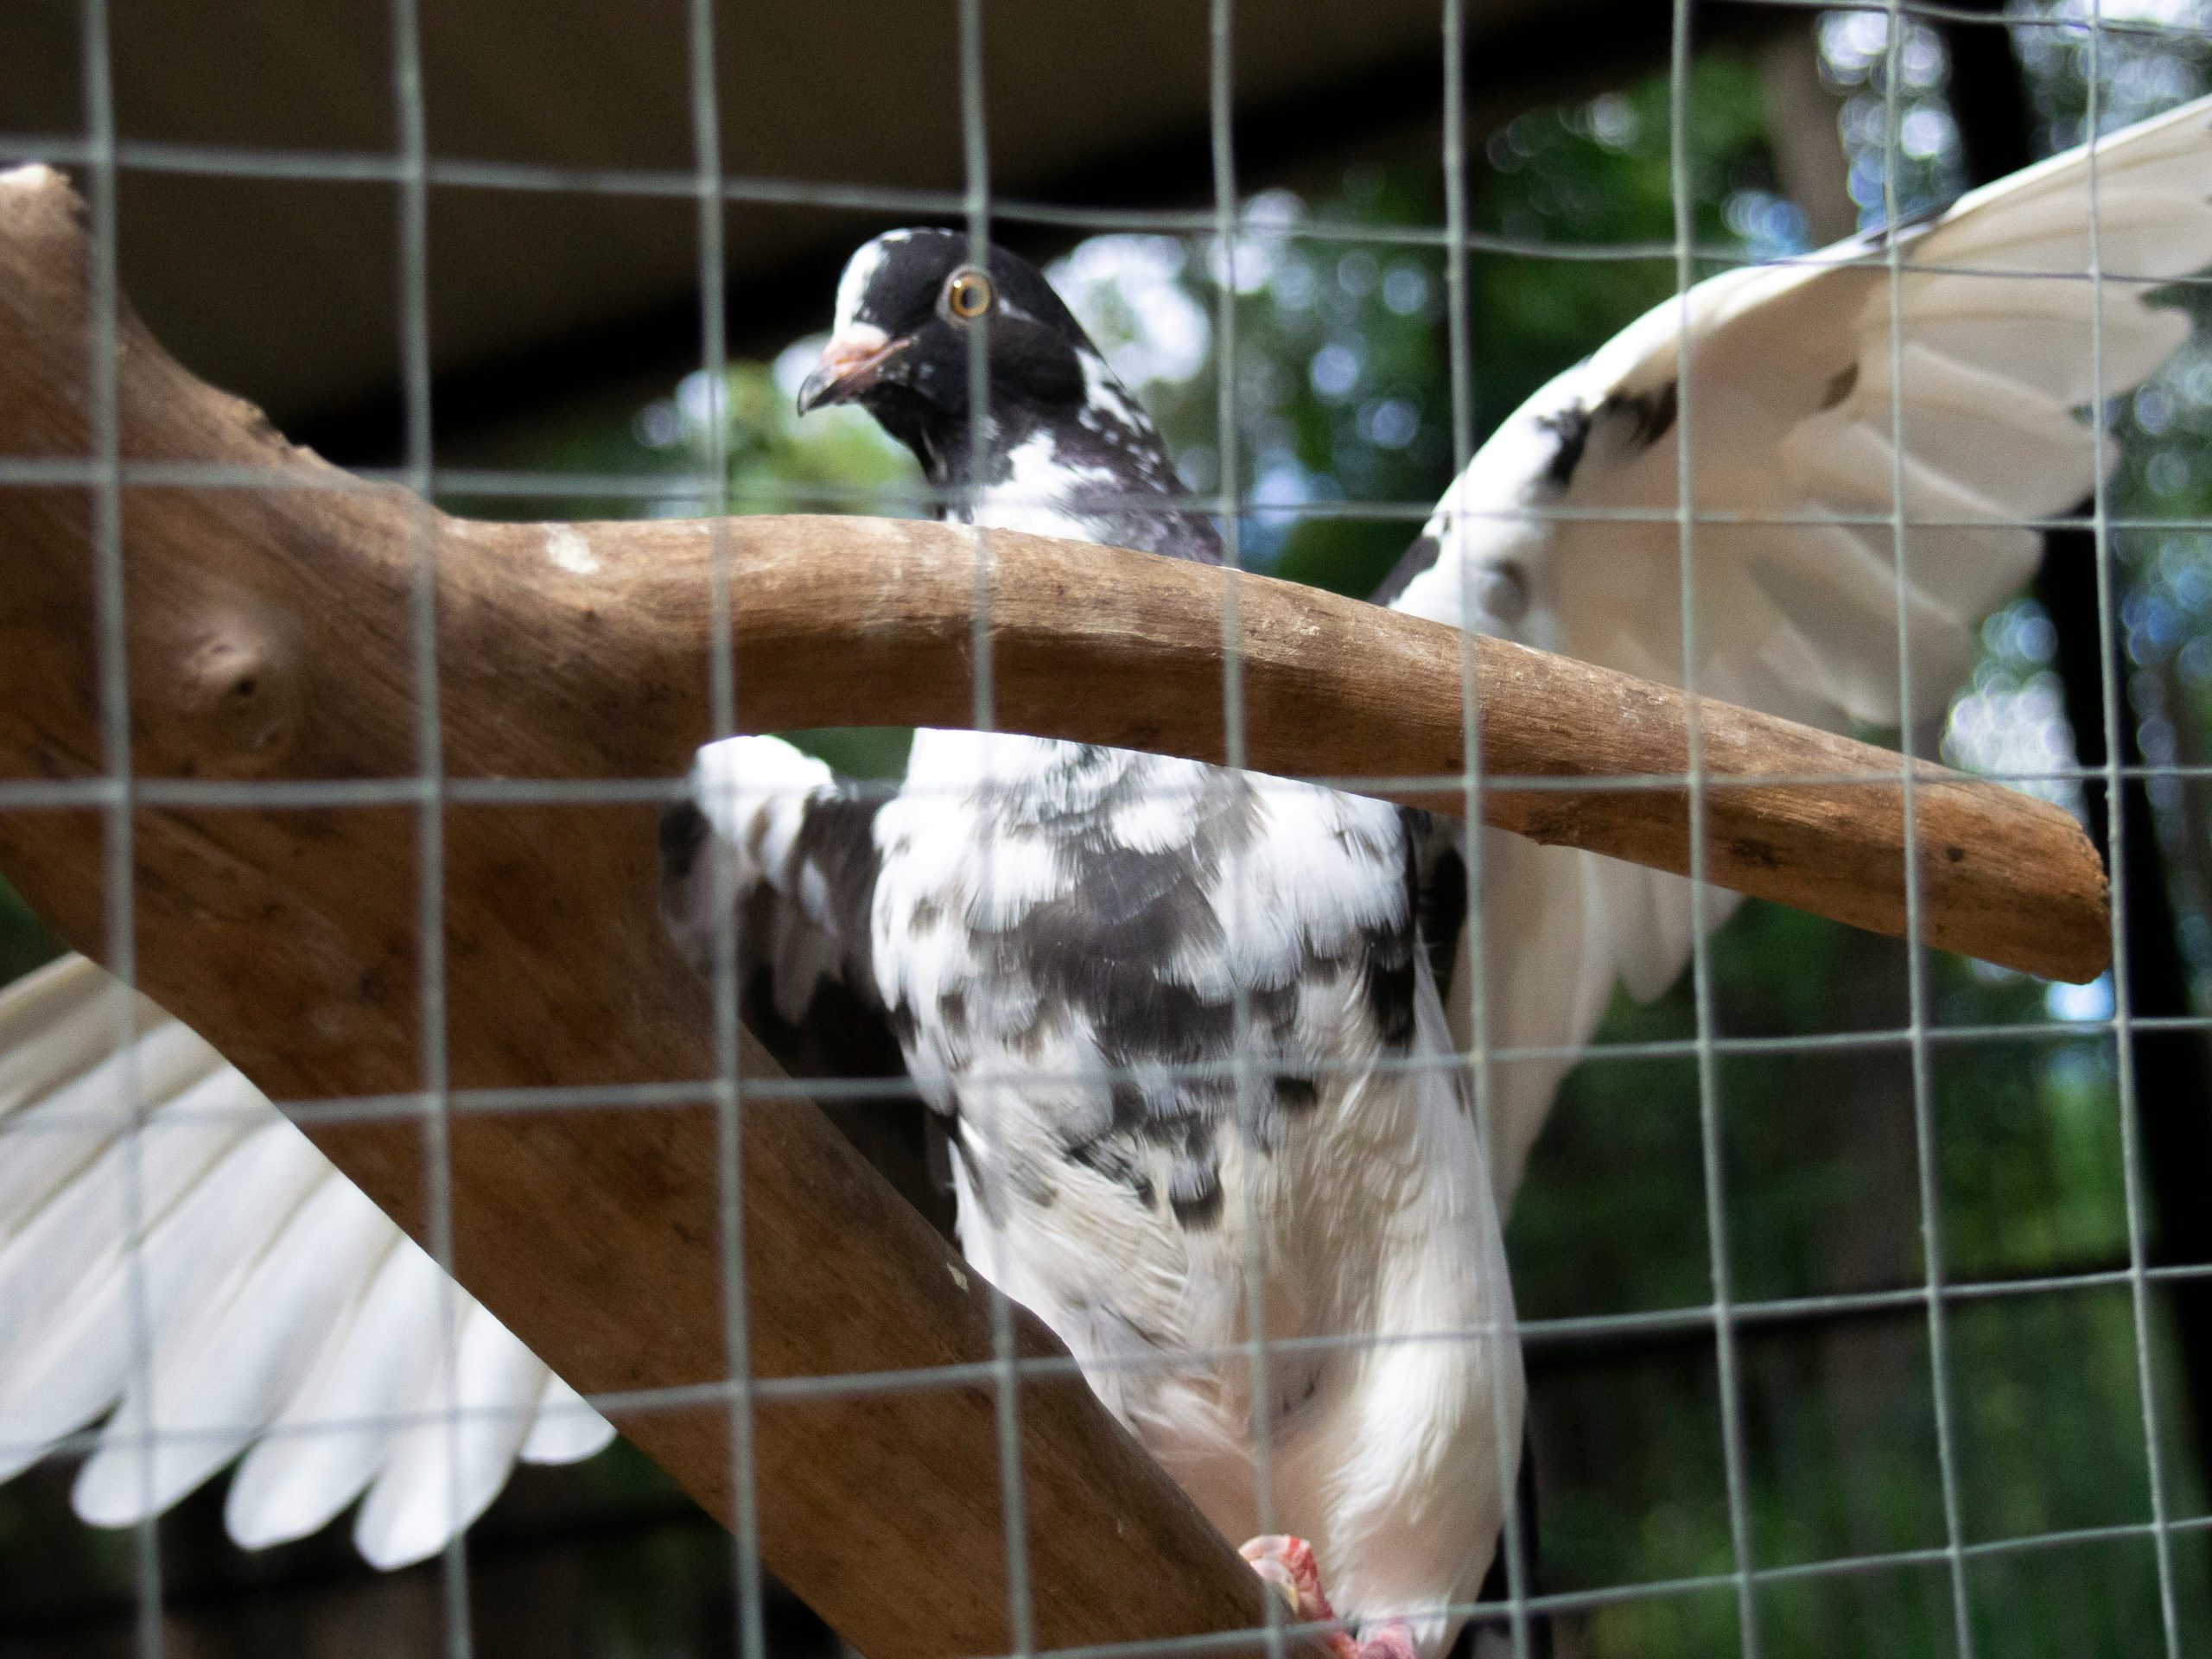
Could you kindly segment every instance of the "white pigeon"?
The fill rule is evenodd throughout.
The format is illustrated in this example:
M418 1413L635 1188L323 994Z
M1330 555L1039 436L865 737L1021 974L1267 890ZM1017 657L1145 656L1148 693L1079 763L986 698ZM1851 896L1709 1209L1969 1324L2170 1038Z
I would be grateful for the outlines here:
M206 1397L158 1387L156 1425L222 1429L157 1456L156 1510L250 1445L230 1505L234 1535L261 1543L311 1530L375 1483L356 1533L385 1562L427 1554L482 1503L445 1508L442 1429L435 1453L362 1421L448 1396L436 1270L392 1228L322 1194L339 1182L280 1120L213 1052L143 1003L134 1064L156 1120L139 1159L121 1139L116 1007L98 969L74 959L0 992L0 1469L19 1468L117 1403L130 1372L118 1357L125 1159L148 1169L143 1282L181 1287L155 1331L156 1362ZM1477 454L1394 585L1398 607L1665 679L1680 679L1674 442L1680 410L1690 410L1696 508L1802 516L1799 527L1697 526L1699 688L1802 719L1897 718L1896 589L1886 524L1892 505L1891 280L1878 239L1711 279L1690 293L1690 387L1675 391L1682 306L1666 304L1531 400ZM2024 578L2037 538L2002 524L2070 507L2106 466L2075 411L2143 380L2187 334L2180 315L2145 304L2145 288L2212 263L2212 112L2196 104L2098 144L2095 247L2107 279L2093 288L2088 158L2078 150L1987 188L1900 238L1906 513L1970 522L1909 534L1915 713L1935 713L1967 664L1979 614ZM1688 885L1628 866L1485 832L1482 913L1492 1045L1570 1049L1587 1039L1618 980L1638 995L1664 988L1690 948ZM503 1398L536 1414L523 1455L582 1455L607 1432L553 1379L494 1351L513 1340L455 1290L466 1400ZM824 776L771 740L741 740L758 760L715 761L762 836L747 868L805 884L815 815L791 803L841 798ZM1491 1179L1510 1197L1565 1059L1497 1066ZM826 913L786 907L787 966L869 984L873 943ZM133 1417L115 1417L78 1490L89 1517L120 1524L141 1512ZM283 1279L322 1334L312 1356L260 1329L238 1293L258 1274ZM1329 1550L1321 1561L1347 1611L1465 1610L1463 1560L1391 1602L1353 1601ZM1113 1401L1111 1315L1061 1311L1061 1330ZM488 1502L519 1438L512 1427L471 1462ZM1237 1485L1232 1434L1178 1474ZM1542 518L1549 507L1644 510L1649 524ZM1203 1164L1169 1153L1166 1185L1204 1197ZM1490 1521L1470 1529L1469 1557L1489 1554L1500 1482L1484 1469ZM428 1523L378 1544L370 1512ZM297 1252L326 1263L304 1286L276 1265ZM970 760L1015 756L1013 739L969 746ZM1217 1493L1208 1509L1234 1535L1238 1510ZM987 1116L1003 1123L1020 1105L995 1099ZM2092 326L2101 334L2101 377L2092 375ZM1719 920L1729 895L1713 893L1705 920ZM1494 1429L1470 1453L1496 1459Z
M1521 1449L1522 1370L1492 1189L1417 923L1415 816L1376 800L1123 750L1014 735L922 730L896 798L865 803L774 739L733 739L702 756L696 810L671 818L671 915L687 944L710 938L716 893L780 892L834 947L816 960L866 966L921 1098L949 1124L961 1243L969 1258L1065 1339L1096 1389L1220 1527L1291 1588L1308 1587L1318 1560L1358 1651L1377 1659L1440 1653L1485 1580ZM957 520L1217 563L1217 532L1184 506L1165 444L1037 270L1001 249L972 264L964 235L929 230L888 232L855 253L839 286L834 335L800 403L857 402L912 448ZM969 331L982 322L989 342L987 443L973 454ZM1258 1376L1245 1357L1255 1306L1278 1349ZM1273 1501L1263 1511L1254 1477L1265 1440Z

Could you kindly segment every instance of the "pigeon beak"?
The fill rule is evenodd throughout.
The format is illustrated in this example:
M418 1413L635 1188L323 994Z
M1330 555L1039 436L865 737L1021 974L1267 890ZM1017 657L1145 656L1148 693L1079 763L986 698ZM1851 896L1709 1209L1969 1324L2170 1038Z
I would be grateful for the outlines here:
M799 388L797 410L803 416L821 406L849 402L878 382L884 365L909 342L893 339L880 328L855 321L830 340L816 367Z

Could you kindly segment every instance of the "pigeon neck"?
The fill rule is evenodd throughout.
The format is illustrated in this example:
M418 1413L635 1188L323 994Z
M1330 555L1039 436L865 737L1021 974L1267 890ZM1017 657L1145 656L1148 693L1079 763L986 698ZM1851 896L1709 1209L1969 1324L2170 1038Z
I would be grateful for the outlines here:
M1212 563L1222 559L1219 537L1206 513L1179 504L1187 495L1162 441L1119 388L1108 381L1079 404L1048 412L1016 403L993 408L983 432L984 447L978 463L971 467L976 432L967 419L941 420L912 443L931 486L944 493L940 515L951 520L1004 527Z

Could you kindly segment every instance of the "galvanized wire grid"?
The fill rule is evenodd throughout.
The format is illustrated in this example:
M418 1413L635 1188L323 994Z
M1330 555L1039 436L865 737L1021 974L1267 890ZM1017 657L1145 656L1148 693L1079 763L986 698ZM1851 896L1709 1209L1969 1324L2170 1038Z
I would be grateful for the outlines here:
M1234 1352L1262 1377L1271 1356L1382 1343L1545 1340L1709 1330L1715 1346L1732 1563L1726 1573L1535 1595L1514 1506L1506 1510L1507 1603L1485 1608L1526 1656L1531 1615L1713 1591L1733 1592L1744 1654L1759 1653L1761 1586L1920 1565L1945 1569L1958 1654L1975 1653L1967 1568L1975 1561L2115 1539L2149 1539L2156 1555L2164 1652L2181 1652L2173 1560L2175 1535L2212 1529L2212 1516L2175 1516L2164 1465L2151 1332L2153 1287L2212 1277L2212 1267L2149 1264L2132 1035L2212 1027L2204 1017L2139 1018L2130 1005L2121 785L2154 777L2205 777L2212 767L2122 766L2111 537L2126 529L2212 530L2212 521L2114 516L2101 467L2094 501L2107 764L2019 774L2017 782L2103 782L2113 863L2113 1010L2109 1019L2037 1027L1931 1023L1923 951L1910 952L1905 1025L1840 1034L1732 1038L1716 1031L1710 946L1702 925L1693 929L1694 1037L1607 1046L1608 1056L1695 1063L1712 1295L1703 1306L1517 1321L1504 1330L1273 1338L1265 1332L1256 1229L1246 1268L1250 1342ZM719 1125L726 1382L597 1398L614 1413L725 1402L730 1415L741 1652L764 1659L750 1426L754 1402L984 1384L995 1389L1013 1654L1035 1654L1015 1384L1072 1362L1016 1358L1010 1305L995 1301L990 1362L920 1370L754 1381L748 1371L740 1169L747 1099L910 1097L910 1086L868 1078L785 1082L741 1074L734 906L715 944L715 1077L703 1084L454 1090L445 1065L442 834L447 804L613 803L676 798L680 780L448 780L442 769L431 517L422 514L414 621L419 772L412 779L296 784L137 779L130 754L121 531L125 484L257 488L270 481L255 470L122 461L117 410L117 176L124 168L251 179L387 181L399 191L404 463L368 476L419 493L704 499L717 513L746 505L728 478L721 422L710 420L701 474L649 479L439 468L432 429L427 198L438 187L691 199L697 205L702 367L717 388L726 368L722 216L731 204L789 204L963 222L979 252L999 219L1089 232L1143 230L1213 238L1223 259L1214 332L1223 490L1140 507L1213 511L1225 529L1223 711L1232 767L1243 752L1236 532L1243 517L1271 511L1238 493L1234 263L1243 221L1233 142L1234 0L1208 0L1212 207L1199 211L1092 212L997 196L989 180L982 0L961 0L957 20L965 186L958 194L805 183L729 173L720 151L712 0L687 6L693 170L592 169L434 157L427 149L416 0L391 0L395 153L280 152L119 140L115 132L106 0L80 0L86 125L83 136L0 135L0 155L72 163L85 177L93 231L92 453L81 461L0 457L0 486L81 485L91 493L100 623L97 639L104 775L80 781L0 780L0 810L92 807L103 813L108 965L133 982L132 813L137 807L413 806L420 840L421 1088L415 1092L283 1104L302 1125L407 1117L421 1125L435 1256L451 1267L449 1127L455 1114L713 1104ZM1732 1287L1717 1063L1732 1055L1888 1051L1909 1057L1924 1284L1906 1288L1743 1301ZM1919 1306L1925 1313L1944 1535L1941 1547L1770 1566L1758 1561L1750 1514L1737 1339L1745 1326ZM1989 1540L1969 1539L1961 1516L1948 1320L1957 1306L2069 1288L2127 1288L2149 1484L2140 1522ZM1943 1262L1930 1057L1942 1046L1990 1041L2070 1041L2102 1030L2114 1038L2128 1249L2125 1268L2027 1280L1956 1281ZM1738 256L1696 245L1688 172L1690 24L1688 0L1674 0L1669 142L1675 233L1669 243L1563 246L1470 232L1463 0L1440 0L1445 224L1421 228L1301 223L1298 238L1441 249L1445 257L1452 455L1462 462L1477 443L1469 360L1468 256L1490 251L1565 260L1671 257L1684 296L1701 270ZM1694 692L1696 527L1747 520L1695 505L1685 370L1676 508L1684 658ZM1454 1058L1485 1127L1498 1065L1571 1057L1557 1048L1498 1048L1486 1040L1483 931L1471 927L1472 1052ZM1705 870L1704 791L1746 781L1703 778L1693 723L1688 775L1605 780L1516 779L1519 788L1688 788L1694 877ZM1465 792L1470 893L1481 892L1480 759L1471 716L1462 772L1444 779L1328 779L1351 789L1440 785ZM162 1561L152 1521L136 1529L138 1650L162 1652ZM1999 25L1987 13L1926 4L1764 0L1776 7L1884 12L1894 57L1905 16ZM457 1538L442 1560L447 1653L471 1652L467 1558ZM737 731L744 673L721 626L708 666L714 729ZM1891 531L1902 582L1911 528L1945 521L1906 514L1901 405L1892 401L1892 510L1866 520ZM974 722L993 725L989 565L978 560ZM2091 10L2088 130L2097 128L2097 54L2106 32L2203 38L2164 22L2105 21ZM1423 521L1431 502L1304 505L1294 511ZM133 1373L143 1386L152 1365L143 1283L134 1283ZM979 328L969 359L976 434L988 419L987 348ZM1915 728L1906 613L1897 617L1906 754ZM714 532L713 606L725 623L732 598L726 537ZM1257 1479L1262 1530L1274 1530L1265 1416ZM1894 240L1878 254L1893 288L1918 266ZM1902 384L1901 307L1892 303L1892 384ZM1256 1083L1243 1045L1228 1071L1240 1093ZM2102 319L2092 307L2093 384L2101 385ZM1908 936L1917 944L1922 897L1908 875ZM144 1236L137 1182L125 1193L130 1235ZM1141 1644L1144 1652L1209 1649L1211 1638ZM1897 141L1897 75L1885 91L1890 143ZM2092 260L2091 284L2141 279ZM1651 522L1654 515L1561 511L1554 516ZM1268 1640L1281 1656L1284 1616L1270 1598ZM1516 1455L1500 1401L1500 1465ZM2102 444L2108 417L2100 404L2084 441ZM2012 17L2011 26L2078 27L2058 19ZM1900 769L1910 834L1915 778ZM1471 644L1462 696L1474 709ZM1885 217L1898 217L1892 168Z

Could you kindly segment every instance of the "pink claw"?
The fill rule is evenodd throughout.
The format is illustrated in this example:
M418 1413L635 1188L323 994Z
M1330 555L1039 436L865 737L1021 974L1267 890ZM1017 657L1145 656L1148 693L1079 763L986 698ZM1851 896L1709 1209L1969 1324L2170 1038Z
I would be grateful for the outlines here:
M1408 1624L1403 1619L1391 1619L1383 1624L1371 1635L1358 1642L1346 1659L1419 1659Z
M1305 1540L1288 1535L1266 1535L1251 1539L1242 1547L1241 1553L1262 1580L1275 1586L1288 1604L1298 1622L1326 1622L1336 1617L1321 1587L1318 1568L1310 1546Z
M1248 1541L1240 1551L1262 1579L1275 1587L1287 1603L1294 1619L1300 1623L1325 1624L1338 1618L1321 1586L1318 1567L1309 1543L1289 1535L1266 1535ZM1402 1618L1387 1621L1363 1641L1339 1628L1326 1632L1322 1639L1337 1659L1419 1659L1408 1624Z

